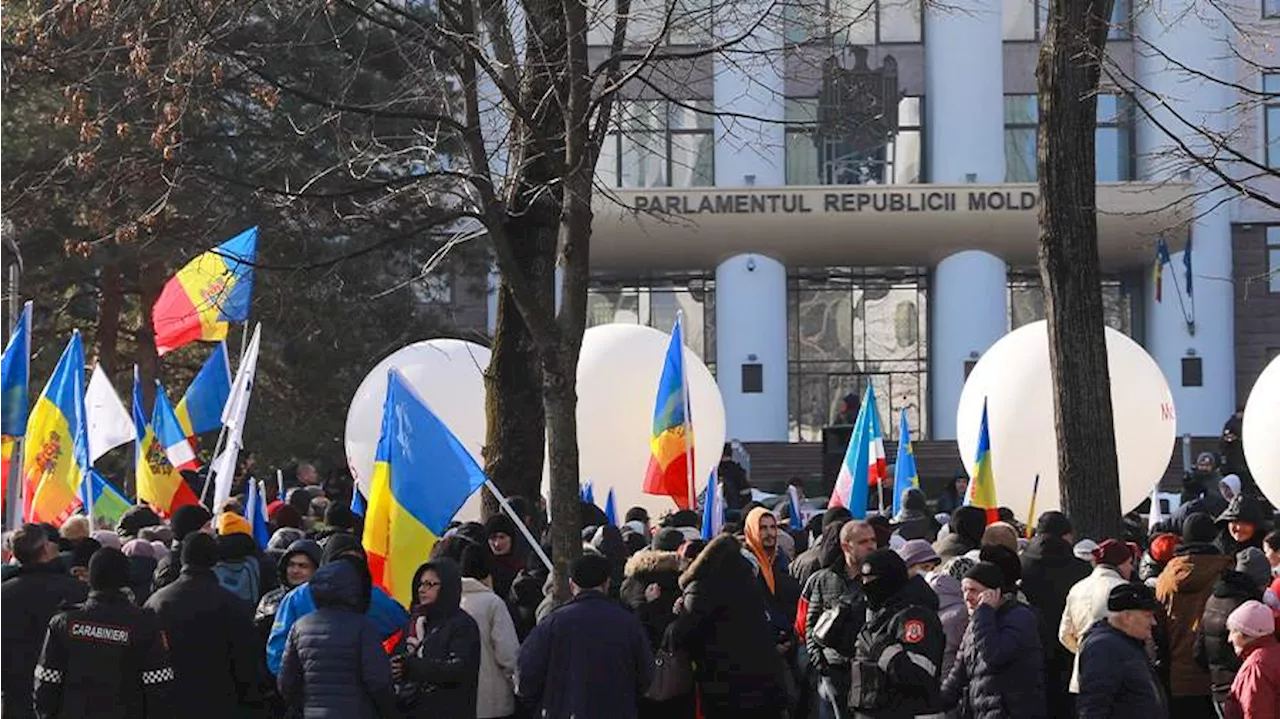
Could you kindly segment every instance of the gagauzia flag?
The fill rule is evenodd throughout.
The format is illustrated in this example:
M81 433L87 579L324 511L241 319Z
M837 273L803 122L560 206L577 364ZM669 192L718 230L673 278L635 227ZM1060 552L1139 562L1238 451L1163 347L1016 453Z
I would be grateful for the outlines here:
M374 583L406 606L410 604L413 574L426 559L449 523L471 494L487 481L484 473L461 442L415 394L397 371L390 370L381 430L367 503L363 541Z
M253 227L191 260L167 282L153 308L152 314L157 350L161 355L195 341L218 341L226 338L230 322L247 321L251 299L258 228Z
M877 483L888 474L873 385L869 383L831 496L828 507L846 507L854 518L865 519L869 492L873 479Z
M84 408L85 365L81 336L77 330L72 335L54 371L29 415L23 451L24 519L29 522L49 522L58 527L75 508L80 488L90 469L87 431Z
M657 390L650 441L651 455L643 484L643 493L671 497L680 510L694 508L695 498L692 494L691 468L694 464L693 451L693 428L687 400L687 382L684 365L682 334L682 320L678 317L673 329Z

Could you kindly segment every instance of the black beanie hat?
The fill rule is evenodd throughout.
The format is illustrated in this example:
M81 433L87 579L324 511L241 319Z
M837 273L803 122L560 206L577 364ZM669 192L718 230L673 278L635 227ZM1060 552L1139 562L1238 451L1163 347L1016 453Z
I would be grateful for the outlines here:
M359 539L350 534L344 533L336 533L327 538L323 543L322 564L326 564L338 558L343 554L350 552L357 552L363 555L364 551Z
M204 506L197 504L183 506L174 511L170 522L176 542L181 542L189 535L200 530L204 525L213 519L212 515Z
M343 502L334 502L329 505L324 514L324 523L330 527L338 529L352 529L355 525L355 516L347 504Z
M592 553L585 553L572 562L570 568L570 577L577 586L582 589L592 589L600 587L609 579L611 572L611 566L609 560L600 555Z
M841 507L833 507L827 509L822 516L821 528L823 529L835 523L851 519L852 516L848 509Z
M980 561L996 565L1001 571L1003 582L999 588L1008 591L1015 591L1021 578L1021 562L1016 552L1003 545L989 545L981 548L979 556Z
M504 534L514 539L518 536L518 530L514 522L505 514L500 513L489 516L484 525L487 534L491 536L498 533Z
M70 567L88 567L94 554L98 552L102 546L98 541L91 538L87 538L74 543L70 551Z
M108 547L100 549L94 553L88 564L89 585L91 589L98 591L108 591L117 590L129 584L130 572L130 560L118 549Z
M1004 573L998 565L988 561L981 561L973 566L965 573L964 578L972 580L990 589L1002 589L1004 581Z
M1184 520L1182 534L1183 542L1187 544L1196 543L1208 543L1213 542L1217 534L1217 530L1213 519L1210 515L1200 512L1195 512L1187 516Z
M1069 519L1064 513L1056 510L1050 510L1041 514L1036 525L1035 534L1053 535L1060 538L1073 532L1073 528Z
M189 566L193 567L209 569L215 565L219 559L216 539L203 532L197 532L187 536L182 542L181 551L181 561L184 568Z
M654 536L652 543L652 548L656 550L665 551L676 551L685 541L685 534L680 530L673 527L667 527L658 531Z
M863 586L863 590L870 608L879 609L895 594L908 583L909 578L906 564L897 552L888 548L881 548L874 551L863 560L860 570Z

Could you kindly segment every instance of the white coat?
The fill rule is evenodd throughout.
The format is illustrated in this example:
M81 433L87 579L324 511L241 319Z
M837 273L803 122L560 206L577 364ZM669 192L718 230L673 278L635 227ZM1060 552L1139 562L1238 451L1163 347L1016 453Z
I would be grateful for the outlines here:
M519 652L519 643L513 621L505 602L484 583L473 578L463 577L461 606L478 624L481 641L481 656L477 702L477 719L488 719L511 716L515 711L514 678Z

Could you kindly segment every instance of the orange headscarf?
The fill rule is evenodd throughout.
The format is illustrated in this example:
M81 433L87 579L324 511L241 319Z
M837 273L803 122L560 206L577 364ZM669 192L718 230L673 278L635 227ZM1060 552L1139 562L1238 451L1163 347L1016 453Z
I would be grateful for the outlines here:
M773 557L764 549L761 539L761 520L770 511L762 507L756 507L748 513L745 523L745 535L747 546L756 558L762 575L771 594L775 593L775 583Z

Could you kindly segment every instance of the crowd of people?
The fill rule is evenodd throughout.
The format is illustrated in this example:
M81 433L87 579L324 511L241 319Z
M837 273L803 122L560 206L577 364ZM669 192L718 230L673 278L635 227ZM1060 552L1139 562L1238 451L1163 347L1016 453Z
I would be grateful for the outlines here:
M800 528L738 491L723 531L704 542L697 512L675 512L656 521L637 507L616 527L594 505L582 504L583 554L569 569L570 600L557 604L550 575L507 514L452 526L414 575L407 608L372 583L357 516L341 501L315 502L323 492L299 486L269 507L272 535L262 550L235 499L215 515L199 505L183 507L165 520L143 505L129 510L114 529L94 529L80 516L59 527L25 524L6 535L3 592L3 712L5 717L301 717L308 719L383 717L458 718L873 718L1280 718L1280 538L1270 506L1236 476L1201 470L1188 478L1184 505L1146 535L1078 538L1067 515L1045 511L1029 532L1005 509L993 523L982 509L956 504L937 514L919 490L908 490L900 513L855 519L843 508L828 509ZM544 505L515 496L512 511L536 536L546 536Z

